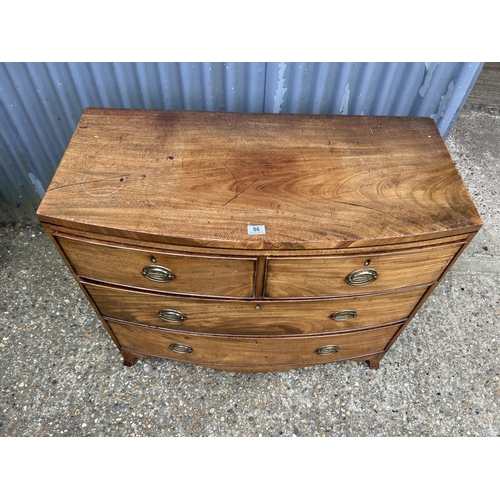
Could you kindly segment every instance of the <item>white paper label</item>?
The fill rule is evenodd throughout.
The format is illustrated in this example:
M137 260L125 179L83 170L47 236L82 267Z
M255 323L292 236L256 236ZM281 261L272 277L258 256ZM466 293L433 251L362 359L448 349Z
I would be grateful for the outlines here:
M265 227L265 225L248 225L248 234L251 235L262 234L266 234Z

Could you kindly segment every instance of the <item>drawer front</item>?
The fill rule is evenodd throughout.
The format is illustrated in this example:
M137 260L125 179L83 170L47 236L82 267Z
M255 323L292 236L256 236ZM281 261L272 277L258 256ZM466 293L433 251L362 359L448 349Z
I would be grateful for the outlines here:
M353 333L330 335L294 337L229 337L186 334L128 324L109 321L110 326L122 347L147 355L197 363L204 363L216 365L266 366L277 365L298 365L319 364L337 360L363 356L383 351L401 325L396 325Z
M265 291L266 297L312 297L360 294L415 286L436 281L461 247L461 244L431 247L426 249L355 256L296 258L268 258Z
M253 297L254 289L255 259L200 256L155 252L111 246L61 237L56 238L79 276L107 282L154 290L185 294L236 297Z
M287 301L245 301L217 300L182 298L120 289L102 285L86 284L86 288L103 316L117 319L175 330L220 334L253 335L293 335L339 331L374 326L385 323L392 323L406 319L427 289L422 287L402 292L338 299Z

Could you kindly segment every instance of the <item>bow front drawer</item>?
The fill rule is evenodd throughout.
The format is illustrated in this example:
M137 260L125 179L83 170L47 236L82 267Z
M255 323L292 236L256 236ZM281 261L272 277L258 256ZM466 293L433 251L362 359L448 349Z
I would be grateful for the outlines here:
M175 330L220 334L249 335L288 335L309 334L338 331L362 328L400 321L406 319L427 289L425 286L405 291L337 299L276 301L201 299L188 298L120 289L114 287L91 284L84 284L87 290L103 315L110 318Z
M268 259L265 293L267 297L312 297L360 294L402 288L431 283L439 279L443 271L459 250L463 244L451 244L421 249L380 253L370 253L354 256L303 257L279 258L272 257Z
M221 369L239 366L249 368L263 366L275 366L274 370L281 365L309 365L325 363L336 360L353 358L382 352L401 326L395 325L352 333L329 335L273 337L219 337L202 334L196 335L169 331L124 323L110 321L109 324L123 348L151 356L157 356L189 362L208 364Z
M58 236L57 241L79 276L105 282L172 293L230 297L254 297L255 259L247 258L199 256L153 251L95 243Z

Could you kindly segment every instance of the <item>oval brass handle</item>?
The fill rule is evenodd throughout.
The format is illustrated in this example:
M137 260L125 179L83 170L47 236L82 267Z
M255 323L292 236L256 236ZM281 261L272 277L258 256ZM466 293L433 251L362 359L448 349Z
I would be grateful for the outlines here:
M172 281L175 277L171 270L165 267L154 265L150 265L144 267L141 274L146 278L152 281L159 282L167 282Z
M321 355L326 355L333 354L339 352L339 347L335 345L326 345L315 350L316 354Z
M331 314L330 317L333 320L338 321L342 321L350 319L353 319L357 317L357 315L356 311L352 310L342 310Z
M183 344L173 343L174 344L170 344L169 348L174 352L182 354L189 354L193 352L193 348L188 345Z
M358 286L366 285L374 281L379 277L375 269L360 269L350 272L345 279L349 285Z
M187 318L181 312L174 310L169 309L159 310L158 315L162 320L170 322L181 322L185 320Z

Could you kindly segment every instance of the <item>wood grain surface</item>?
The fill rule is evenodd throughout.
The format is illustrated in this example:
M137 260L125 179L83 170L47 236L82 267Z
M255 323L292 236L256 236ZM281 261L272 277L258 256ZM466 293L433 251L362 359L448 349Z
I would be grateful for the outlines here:
M268 372L281 371L299 368L302 366L292 363L287 364L245 365L241 365L227 364L223 365L197 362L196 364L207 368L222 371L226 371L240 373L249 373ZM349 358L351 361L362 362L367 362L370 369L377 370L380 362L386 352L381 352L365 356ZM121 347L120 351L124 359L124 366L133 366L137 358L150 358L153 356ZM328 361L321 363L312 363L315 364L326 364ZM310 364L304 366L310 366Z
M400 321L406 319L427 289L420 287L402 292L350 297L339 299L288 301L257 301L215 300L184 298L120 289L112 287L86 283L85 287L104 316L121 320L188 332L200 332L216 334L253 335L292 335L329 332L361 328ZM185 319L174 322L162 320L157 313L163 310L172 310L181 313ZM346 310L355 311L357 317L341 320L331 320L331 314Z
M345 248L321 249L316 248L312 250L300 248L280 249L244 249L232 248L227 250L218 248L180 245L163 243L156 240L154 235L150 235L150 239L142 240L106 235L95 232L83 231L72 228L56 226L51 224L41 223L45 230L56 237L67 237L86 240L93 243L110 244L119 246L132 247L154 253L155 251L219 256L224 255L229 255L233 257L249 257L253 258L257 255L261 258L274 255L283 257L290 256L334 256L366 254L366 247L359 247L355 245ZM474 235L476 233L465 233L436 239L401 243L397 240L373 247L373 251L379 252L423 248L440 244L457 243L465 243L470 235Z
M204 334L194 335L157 329L122 322L108 321L110 326L123 347L151 356L156 356L196 363L203 363L225 365L267 366L293 364L297 366L324 363L361 356L366 356L383 351L385 347L401 326L396 325L353 333L315 336L294 336L263 338L259 337L215 337ZM339 346L338 352L326 355L317 355L316 349L329 345ZM191 347L192 353L181 354L170 350L172 343Z
M462 246L458 244L452 244L412 251L390 252L380 254L367 252L364 256L349 257L269 258L267 270L265 290L267 297L311 297L359 294L408 287L433 282L439 279L443 271ZM379 277L373 282L360 286L349 285L346 281L346 276L354 270L374 269Z
M254 279L256 258L233 258L229 257L219 258L212 256L195 256L171 253L151 252L123 247L93 243L65 237L55 237L57 241L79 276L119 284L149 289L187 294L238 297L252 297L254 293ZM171 270L175 278L169 282L156 282L144 277L142 273L144 267L155 265Z
M402 242L476 231L481 225L481 220L439 133L433 120L428 118L263 114L94 109L85 110L37 213L40 220L61 226L138 239L154 239L168 243L225 248L331 248L378 244L396 239ZM248 225L265 225L265 234L248 235Z

